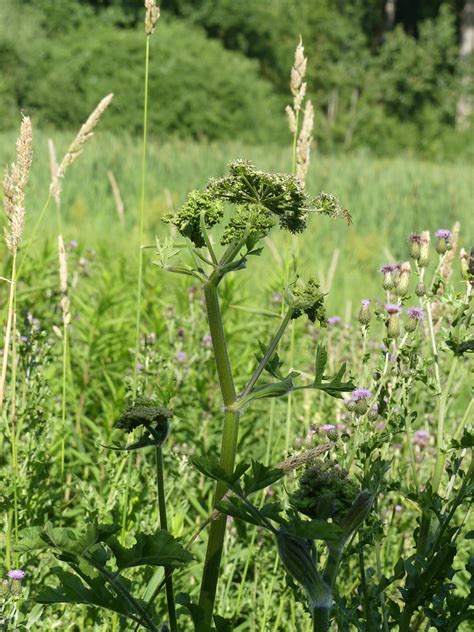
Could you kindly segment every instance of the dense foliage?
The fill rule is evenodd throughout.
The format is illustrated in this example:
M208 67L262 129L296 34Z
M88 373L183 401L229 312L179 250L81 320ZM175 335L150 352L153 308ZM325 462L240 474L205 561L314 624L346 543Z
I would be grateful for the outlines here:
M308 89L317 109L316 137L322 148L368 146L379 153L395 152L401 148L414 148L432 157L444 154L457 155L466 145L455 132L456 105L462 86L463 67L458 56L461 2L408 3L398 2L394 25L387 26L382 1L333 3L328 0L283 0L279 2L165 0L151 70L151 130L157 134L215 138L239 138L254 142L274 140L280 143L285 136L280 114L284 106L290 56L301 33L309 56ZM5 0L0 8L0 64L4 70L0 84L0 126L10 129L20 106L37 118L39 124L67 128L88 111L99 96L114 89L117 104L105 125L115 130L139 131L143 76L140 63L143 53L140 16L142 2L88 2L39 0L19 4L18 0Z

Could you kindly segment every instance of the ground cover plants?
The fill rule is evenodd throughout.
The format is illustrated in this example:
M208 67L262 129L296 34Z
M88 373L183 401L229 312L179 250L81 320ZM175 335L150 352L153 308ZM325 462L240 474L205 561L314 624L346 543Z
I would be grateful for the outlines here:
M112 95L101 101L58 162L53 142L48 143L52 177L30 231L25 233L26 193L31 164L32 126L27 116L22 119L15 157L4 178L7 252L3 264L4 351L0 386L3 537L1 625L4 630L219 630L470 630L473 621L472 500L473 493L471 363L473 259L468 247L468 224L434 224L428 214L416 233L408 229L393 259L391 242L376 249L372 284L357 285L357 309L340 301L341 316L329 310L331 293L341 277L351 277L352 257L326 257L338 244L319 245L364 220L338 190L309 193L313 108L305 93L306 56L299 41L291 73L292 102L286 112L292 141L287 170L264 170L247 159L233 159L192 186L182 204L169 203L154 244L146 242L147 157L147 75L145 71L142 158L138 194L138 247L124 236L95 250L77 245L67 218L68 180L110 105ZM146 0L145 63L147 70L160 14L153 0ZM40 239L49 211L53 211L54 241Z

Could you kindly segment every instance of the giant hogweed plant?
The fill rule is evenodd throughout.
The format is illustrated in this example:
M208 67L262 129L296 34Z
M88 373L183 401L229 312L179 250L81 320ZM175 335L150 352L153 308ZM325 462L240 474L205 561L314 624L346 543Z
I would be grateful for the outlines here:
M35 528L24 532L20 548L24 551L53 550L58 559L68 564L73 572L57 570L60 587L46 589L36 598L43 603L66 602L96 605L113 611L148 629L157 630L164 622L157 623L152 600L163 586L166 591L169 629L178 631L177 602L183 605L191 615L196 630L231 629L231 623L213 615L226 527L225 504L229 490L239 497L256 522L259 511L246 497L284 476L285 470L252 462L251 473L242 478L250 466L240 461L236 467L239 421L246 409L258 401L285 396L292 391L314 389L336 398L355 389L352 380L344 380L345 364L332 376L326 375L327 353L323 346L318 348L314 374L310 380L303 379L297 370L284 373L276 349L291 321L304 316L324 327L326 323L323 295L316 279L294 279L285 290L286 312L269 343L255 342L256 366L240 391L236 389L219 301L219 287L228 275L245 273L248 261L262 253L266 237L275 226L294 234L303 233L312 214L343 218L344 212L334 196L324 193L314 198L308 196L297 179L290 175L265 173L244 160L230 163L228 176L210 180L204 191L192 191L184 205L176 214L165 217L165 221L174 225L186 240L185 245L167 240L157 243L158 263L167 271L190 277L202 285L216 369L223 403L221 452L218 459L203 456L193 460L196 468L216 481L214 504L220 510L210 522L207 551L203 567L199 602L194 604L186 594L174 595L172 572L193 558L184 546L167 532L162 451L172 413L167 407L174 390L161 391L162 402L138 398L117 423L117 427L133 434L129 443L116 449L134 450L154 448L157 467L158 508L161 529L151 534L135 534L136 544L129 549L116 538L119 527L112 525L91 525L85 533L57 527ZM344 544L366 517L372 497L368 492L357 493L355 484L343 484L351 490L338 514L341 518L340 526L326 522L335 512L329 507L312 521L302 520L295 509L282 519L276 509L260 523L274 532L284 566L293 574L302 556L306 555L306 571L311 563L314 592L308 592L310 607L315 622L328 621L332 600L332 587ZM165 575L148 602L134 596L133 585L126 573L131 567L163 566ZM307 543L308 538L326 540L331 553L326 577L317 570L312 548ZM304 572L298 580L307 585Z

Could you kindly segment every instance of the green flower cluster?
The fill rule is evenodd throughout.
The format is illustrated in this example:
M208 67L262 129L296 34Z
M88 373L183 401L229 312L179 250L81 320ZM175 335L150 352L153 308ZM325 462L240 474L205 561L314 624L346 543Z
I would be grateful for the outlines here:
M310 278L303 286L292 289L291 302L295 307L292 317L293 320L305 313L313 324L318 320L322 326L326 326L327 320L324 304L324 294L321 292L319 283L316 279Z
M129 407L120 417L115 424L116 427L129 433L141 426L148 428L152 428L155 438L159 437L163 442L168 433L169 421L173 414L171 410L165 407L157 405L155 401L145 398L137 398L135 404Z
M221 243L226 244L241 238L247 232L252 239L265 237L275 225L294 234L302 232L306 227L309 210L326 212L327 202L322 203L318 198L313 201L308 197L295 177L288 174L270 173L257 170L250 162L239 160L229 164L229 174L221 178L210 180L204 192L194 191L190 193L184 206L175 214L165 216L163 221L173 224L183 236L187 237L198 247L204 246L205 242L201 228L201 216L207 228L211 228L222 221L224 214L223 204L227 202L238 207L223 232Z
M202 192L195 190L188 194L186 202L176 214L168 214L163 217L163 222L175 225L180 234L188 238L198 247L203 247L205 243L201 228L201 216L207 229L211 228L222 221L224 213L223 203L208 191Z
M345 519L359 493L357 485L348 478L347 472L335 467L333 463L316 463L307 468L301 479L298 490L290 496L290 502L293 508L313 519L325 520L331 519L338 525L344 524Z

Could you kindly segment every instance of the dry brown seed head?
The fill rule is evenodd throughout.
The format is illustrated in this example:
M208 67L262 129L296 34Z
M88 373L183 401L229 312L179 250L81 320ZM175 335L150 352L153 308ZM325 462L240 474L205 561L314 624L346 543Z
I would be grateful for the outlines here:
M145 0L144 4L146 9L145 22L145 31L147 35L153 34L155 30L157 22L160 16L160 8L156 4L156 0Z
M314 109L311 101L307 101L305 107L302 128L297 143L296 170L296 176L303 187L304 185L310 162L310 155L312 136L314 125Z
M62 235L58 235L58 247L60 291L61 297L60 303L63 317L63 321L66 326L70 323L71 319L70 308L70 300L68 294L68 277L67 256L63 238Z
M297 130L295 113L293 109L290 105L287 105L285 109L288 121L288 125L291 133L295 134Z

